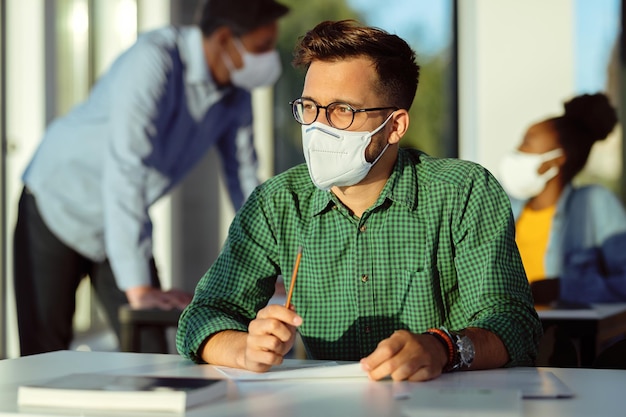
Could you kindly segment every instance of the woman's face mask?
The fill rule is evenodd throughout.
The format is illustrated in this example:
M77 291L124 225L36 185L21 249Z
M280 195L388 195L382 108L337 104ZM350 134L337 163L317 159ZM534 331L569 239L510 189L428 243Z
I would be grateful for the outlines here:
M236 69L230 57L226 54L223 55L225 65L229 69L231 82L234 85L250 91L256 88L274 84L278 79L282 70L279 54L276 49L262 53L251 53L247 51L239 39L235 39L234 42L242 58L243 64L242 68Z
M384 127L393 115L393 112L381 125L372 132L364 131L352 131L340 130L318 122L302 126L303 149L310 176L314 184L322 190L328 190L334 186L348 186L356 184L362 180L387 149L388 143L372 163L366 161L365 151L373 136Z
M516 199L525 200L533 197L539 194L544 190L546 183L557 175L559 171L559 167L552 167L542 174L538 174L538 169L543 163L551 160L563 155L562 149L558 148L542 154L535 154L518 151L514 151L506 155L502 160L500 164L500 181L503 187L508 194Z

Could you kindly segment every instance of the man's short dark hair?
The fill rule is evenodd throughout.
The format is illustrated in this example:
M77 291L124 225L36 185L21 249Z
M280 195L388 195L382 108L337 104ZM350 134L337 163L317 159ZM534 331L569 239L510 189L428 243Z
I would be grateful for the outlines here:
M274 0L205 0L200 15L198 25L201 29L204 36L208 36L219 27L223 26L227 26L238 36L249 32L253 30L271 23L284 15L289 11L288 7Z
M313 61L335 62L347 59L362 57L371 58L378 77L377 93L386 100L381 105L388 106L394 106L408 110L412 104L417 89L420 68L416 61L416 54L402 38L378 28L363 26L353 20L323 21L301 37L295 49L293 63L295 67L308 69Z

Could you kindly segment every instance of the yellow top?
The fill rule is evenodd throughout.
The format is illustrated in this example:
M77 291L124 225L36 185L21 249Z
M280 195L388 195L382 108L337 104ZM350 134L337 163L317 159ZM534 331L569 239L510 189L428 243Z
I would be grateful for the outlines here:
M516 226L516 240L526 272L529 282L546 278L544 266L544 261L548 243L552 219L556 210L556 204L545 209L537 210L532 210L525 206L518 220Z

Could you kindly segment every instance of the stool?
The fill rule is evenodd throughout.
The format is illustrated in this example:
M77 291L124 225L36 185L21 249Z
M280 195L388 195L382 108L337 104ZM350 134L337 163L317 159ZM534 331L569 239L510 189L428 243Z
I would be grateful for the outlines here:
M183 310L177 309L168 310L154 309L133 309L129 305L125 305L119 308L118 316L121 328L120 341L120 350L124 352L141 352L140 337L142 327L149 326L177 327L179 317Z

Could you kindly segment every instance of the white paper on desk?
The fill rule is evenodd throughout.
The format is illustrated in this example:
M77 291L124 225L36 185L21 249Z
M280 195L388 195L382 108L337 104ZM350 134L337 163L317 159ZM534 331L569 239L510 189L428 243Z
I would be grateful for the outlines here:
M401 402L402 415L408 417L486 417L491 416L496 417L517 417L522 416L522 399L520 390L506 389L455 388L432 388L424 386L413 390L410 398Z
M288 367L275 367L264 373L259 373L235 368L216 366L215 368L230 379L243 381L248 380L267 380L290 379L308 379L331 378L367 378L367 373L361 369L360 363L346 364L339 364L336 362L323 362L313 364L299 365Z
M574 393L555 375L550 371L533 368L520 368L510 369L498 369L479 371L472 371L443 374L439 378L427 382L429 387L446 388L461 388L465 387L491 389L512 389L521 391L523 398L564 398L573 397Z

